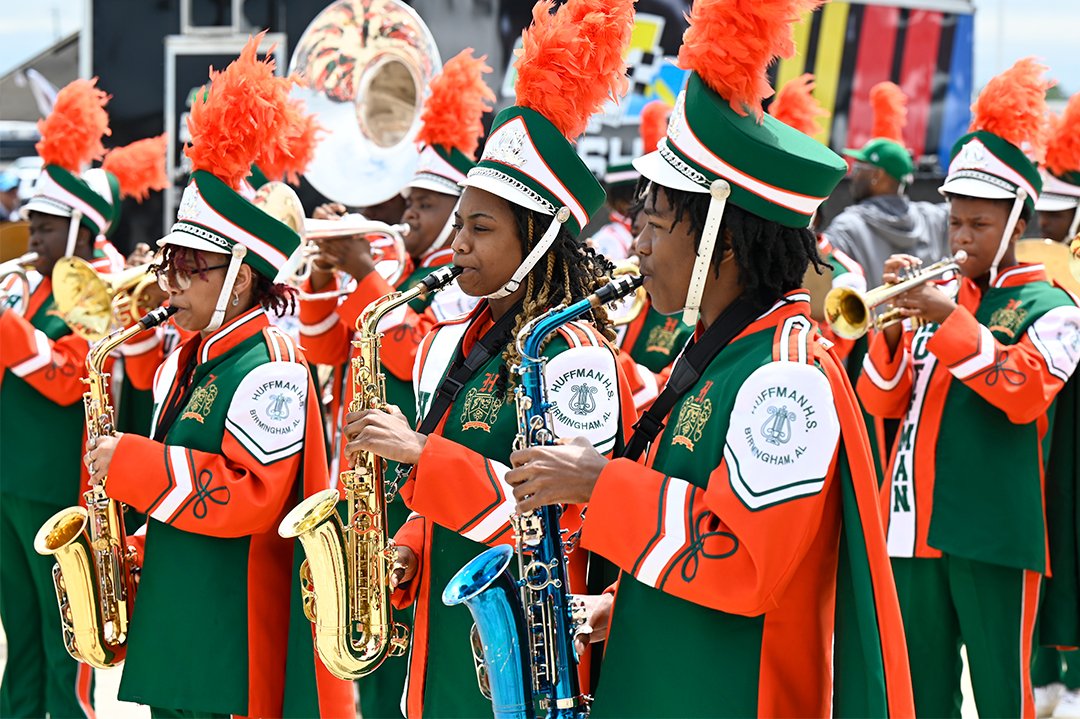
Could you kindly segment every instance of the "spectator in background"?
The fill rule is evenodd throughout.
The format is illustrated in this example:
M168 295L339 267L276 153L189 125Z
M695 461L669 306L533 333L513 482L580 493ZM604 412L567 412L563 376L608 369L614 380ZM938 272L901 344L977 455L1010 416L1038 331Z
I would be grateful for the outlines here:
M913 202L904 195L905 188L911 182L914 165L909 152L902 143L902 130L906 120L906 97L894 83L880 83L872 88L870 96L874 117L872 139L861 148L844 150L844 154L854 160L851 172L852 195L855 203L836 216L824 232L833 246L849 255L866 270L868 287L881 285L881 269L886 259L893 254L913 255L929 264L949 254L946 205L924 202Z
M20 201L18 196L19 178L14 173L3 170L0 174L0 222L16 221L20 220L19 211Z

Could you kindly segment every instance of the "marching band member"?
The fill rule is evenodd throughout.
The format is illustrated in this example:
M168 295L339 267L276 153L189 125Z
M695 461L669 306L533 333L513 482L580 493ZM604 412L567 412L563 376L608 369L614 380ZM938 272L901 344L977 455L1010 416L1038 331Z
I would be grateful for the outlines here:
M0 306L0 364L3 368L0 402L0 613L7 636L9 657L0 689L0 715L7 717L94 716L91 701L92 669L73 660L64 648L52 577L53 559L36 554L32 544L38 527L59 510L80 502L88 478L79 461L85 437L82 402L84 361L90 345L72 332L55 310L51 276L53 267L61 257L81 257L102 273L114 267L105 250L94 245L109 217L109 204L79 176L84 166L105 154L101 139L108 133L107 95L95 87L96 80L75 80L58 93L52 114L38 124L43 137L36 147L46 166L36 184L36 194L21 210L30 223L29 251L39 254L32 273L29 305L20 310Z
M1062 448L1072 446L1074 455L1080 450L1076 436L1068 437L1065 421L1071 416L1073 426L1080 426L1080 404L1075 391L1059 398L1055 422L1061 430L1054 438L1054 456L1047 468L1047 517L1052 575L1047 579L1040 613L1036 645L1032 668L1036 708L1038 716L1051 716L1057 719L1080 719L1080 652L1057 650L1080 646L1080 561L1075 522L1061 521L1078 515L1077 460L1063 461L1068 452ZM1080 93L1070 98L1062 118L1049 138L1042 177L1043 188L1036 203L1040 230L1048 239L1068 245L1080 230ZM1078 383L1075 372L1071 384Z
M1073 297L1049 283L1043 266L1017 263L1014 242L1022 236L1041 188L1039 173L1020 148L1039 150L1047 87L1042 66L1027 58L992 80L974 103L972 130L954 145L948 175L940 190L949 201L949 232L952 252L965 251L956 301L934 284L924 283L893 300L906 317L924 321L914 330L890 325L874 338L857 388L869 412L902 420L884 490L888 541L908 641L917 713L921 716L956 716L960 709L960 645L965 643L976 704L981 716L1035 716L1030 674L1030 655L1042 575L1049 570L1043 470L1059 448L1050 444L1067 417L1055 416L1057 401L1080 359L1080 312ZM897 254L884 263L885 281L894 281L900 269L914 265L914 257Z
M877 484L857 403L842 367L814 327L801 282L809 264L818 260L809 218L845 174L845 162L826 147L763 113L760 100L771 92L764 71L775 55L793 53L790 25L815 2L759 3L698 0L692 8L679 63L692 71L658 150L635 162L647 180L644 229L637 242L647 289L660 312L683 310L698 332L674 368L666 389L637 424L624 458L608 461L581 439L512 453L513 470L506 476L521 512L552 502L588 502L580 544L624 569L614 598L597 608L590 620L593 641L607 633L607 647L592 716L907 716L913 713L903 634L877 510ZM645 465L633 461L645 451Z
M298 548L275 533L279 521L298 498L328 485L317 397L302 353L285 334L271 325L267 312L283 310L291 300L288 289L274 280L289 273L301 240L296 232L244 199L237 191L259 147L288 143L281 109L291 81L273 77L273 61L258 62L256 36L224 72L211 72L211 89L194 104L189 122L193 145L185 150L195 168L170 233L158 243L165 249L158 273L180 327L197 334L166 359L156 375L153 438L123 434L101 439L86 458L94 482L104 482L109 496L149 515L140 584L119 698L151 706L151 716L353 717L352 687L331 677L316 659L309 624L302 615L296 575Z
M537 3L517 64L516 103L496 116L479 164L469 172L455 218L454 263L465 270L458 280L464 293L483 300L467 317L438 324L420 346L414 373L420 431L415 433L402 414L372 411L347 415L347 455L365 450L414 467L400 494L414 514L394 538L398 546L394 606L416 605L404 709L406 716L472 717L490 714L491 703L476 690L467 611L444 606L438 597L451 577L487 545L512 543L513 496L504 479L517 426L511 367L519 360L515 339L526 323L558 304L580 300L597 289L610 265L601 260L577 236L603 202L604 193L568 140L583 133L589 116L625 89L623 54L634 22L631 1L571 0L552 15L552 2ZM584 321L567 324L546 346L548 387L556 435L582 434L603 453L620 447L625 423L634 416L631 397L608 342L606 314L601 308ZM584 588L585 552L571 554L572 585ZM564 515L570 532L578 512L572 509Z

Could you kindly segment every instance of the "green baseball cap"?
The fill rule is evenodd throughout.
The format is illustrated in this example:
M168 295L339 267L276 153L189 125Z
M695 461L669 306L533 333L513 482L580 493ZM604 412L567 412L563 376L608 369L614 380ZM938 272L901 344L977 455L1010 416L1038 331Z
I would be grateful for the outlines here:
M869 141L860 149L844 149L842 154L855 160L866 163L883 170L897 181L907 184L911 182L913 178L914 164L910 154L906 148L895 141L882 138L877 138Z

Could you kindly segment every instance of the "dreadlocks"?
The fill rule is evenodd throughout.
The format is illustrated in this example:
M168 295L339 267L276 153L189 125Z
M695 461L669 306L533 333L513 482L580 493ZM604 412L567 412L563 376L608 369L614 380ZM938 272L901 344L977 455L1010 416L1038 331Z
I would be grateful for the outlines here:
M524 283L526 288L522 307L511 336L516 339L518 332L530 321L554 306L571 303L584 298L610 281L609 276L614 267L611 262L580 241L563 226L543 260L530 271ZM523 256L527 255L553 218L511 203L510 208L516 223ZM512 339L503 352L503 362L497 382L498 393L503 396L512 383L508 369L521 361L516 342ZM615 335L605 309L599 306L584 316L609 340L613 340Z
M716 277L719 273L719 264L725 250L733 251L744 293L759 304L771 304L787 293L802 286L805 273L811 264L820 272L825 267L818 253L816 238L810 229L789 228L749 212L729 202L725 208L720 227L722 242L716 242L711 263ZM710 195L676 190L649 182L641 193L634 209L638 212L647 202L656 203L658 190L663 190L674 211L675 224L686 218L695 237L695 251L699 245L710 203Z

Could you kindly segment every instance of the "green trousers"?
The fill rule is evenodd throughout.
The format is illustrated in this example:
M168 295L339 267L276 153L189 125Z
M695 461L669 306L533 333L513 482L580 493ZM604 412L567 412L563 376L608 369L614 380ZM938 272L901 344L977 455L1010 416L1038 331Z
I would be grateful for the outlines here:
M67 652L63 643L57 600L52 575L54 558L41 556L34 551L33 542L38 530L47 519L64 508L4 494L0 496L0 617L7 639L7 659L0 685L0 716L9 719L20 717L44 717L47 713L54 719L92 716L92 695L93 673L90 666L76 662Z
M1047 647L1036 647L1033 654L1032 671L1032 679L1034 686L1045 686L1055 683L1062 683L1070 690L1080 690L1080 650L1060 651L1056 649Z
M1031 651L1041 574L949 556L938 559L893 558L892 563L905 630L914 692L916 715L922 719L961 716L961 645L965 645L976 706L980 717L1035 717L1030 673Z

